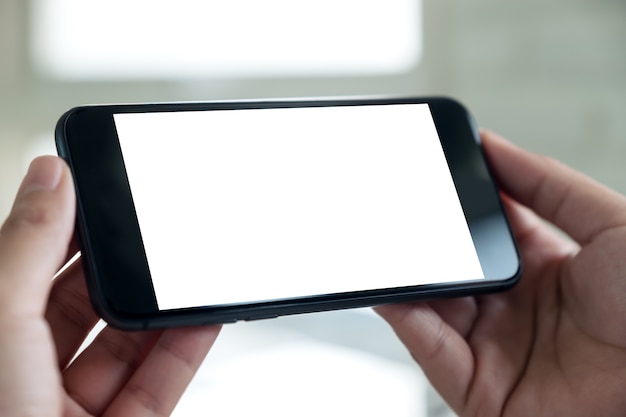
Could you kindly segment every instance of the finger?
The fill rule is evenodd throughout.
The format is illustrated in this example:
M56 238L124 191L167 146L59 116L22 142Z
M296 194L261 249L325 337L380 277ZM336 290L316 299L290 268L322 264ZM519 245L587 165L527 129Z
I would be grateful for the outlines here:
M576 253L581 247L568 236L547 222L530 209L506 195L502 195L501 197L509 222L522 256L525 269L529 262L541 264L545 262L548 258L555 259L561 259Z
M0 307L12 315L42 315L51 279L65 257L74 226L74 196L70 171L60 158L48 156L38 158L33 161L18 193L10 215L0 230Z
M91 415L101 415L143 361L159 336L161 331L139 332L125 332L106 326L96 337L92 343L81 353L63 373L65 389L70 397Z
M105 416L125 416L170 415L174 408L213 344L220 330L220 326L172 329L164 331L145 360L137 371L128 382L108 409Z
M65 270L54 282L49 298L46 314L46 318L51 329L53 338L55 342L60 369L64 369L75 354L91 330L98 321L98 317L93 308L89 299L82 269L82 263L80 259Z
M474 373L474 359L470 348L462 336L442 319L440 315L430 306L426 303L407 304L379 306L374 309L388 322L414 358L420 365L432 384L446 400L453 409L461 410Z
M498 181L505 191L516 200L534 211L566 232L579 243L584 244L606 229L626 224L626 198L572 169L550 158L530 153L517 147L492 132L483 132L481 136L483 141L484 147Z
M447 324L464 338L470 333L478 314L478 308L477 303L474 297L462 297L458 298L454 298L434 300L427 303L441 318Z

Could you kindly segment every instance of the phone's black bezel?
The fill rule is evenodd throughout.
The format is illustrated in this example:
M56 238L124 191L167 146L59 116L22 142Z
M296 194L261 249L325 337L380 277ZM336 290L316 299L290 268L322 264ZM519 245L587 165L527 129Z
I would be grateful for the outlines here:
M447 296L459 296L505 289L515 284L521 273L520 259L500 199L483 154L477 129L469 112L455 100L439 97L427 98L396 98L321 100L241 101L194 103L133 104L76 107L62 116L56 127L56 143L59 154L67 161L74 176L77 199L77 227L90 295L99 314L113 326L128 329L139 329L228 322L272 317L289 314L368 306L379 304ZM486 279L471 281L363 291L243 304L214 306L165 311L158 309L113 119L115 113L256 109L303 107L410 104L428 102ZM177 148L173 139L172 150Z

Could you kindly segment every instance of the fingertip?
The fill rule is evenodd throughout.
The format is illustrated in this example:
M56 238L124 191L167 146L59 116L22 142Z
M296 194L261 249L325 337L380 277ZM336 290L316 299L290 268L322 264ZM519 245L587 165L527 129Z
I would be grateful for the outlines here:
M221 331L222 325L218 324L211 325L188 327L174 328L168 329L162 334L162 339L166 340L170 339L180 341L185 339L191 348L203 350L203 346L208 350L211 346Z
M41 229L60 228L60 231L73 227L74 217L74 194L72 185L71 174L68 167L62 159L54 156L43 156L35 158L32 162L19 188L11 211L3 227L3 232L5 228L20 229L24 232L28 229Z
M46 190L52 191L58 187L62 177L64 169L64 165L63 161L56 157L52 156L41 156L34 159L31 163L18 192L18 197L25 196L35 191Z
M392 321L395 316L402 314L402 311L408 310L410 307L406 304L386 304L373 307L373 310L384 319L389 322Z
M515 149L520 149L519 147L507 139L503 136L497 133L487 129L481 129L480 133L482 142L485 150L490 161L497 159L499 154L503 151Z
M480 128L480 133L481 137L485 137L489 140L498 140L502 141L506 140L502 136L495 132L487 128Z
M438 328L442 319L426 302L416 302L414 303L392 304L375 307L375 311L388 323L400 338L409 348L413 341L422 337L426 334L431 332L433 328Z

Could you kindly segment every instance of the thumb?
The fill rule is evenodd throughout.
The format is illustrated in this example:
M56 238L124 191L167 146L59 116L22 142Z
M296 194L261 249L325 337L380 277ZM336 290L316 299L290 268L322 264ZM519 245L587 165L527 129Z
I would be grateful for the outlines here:
M75 211L75 200L70 171L62 159L52 156L43 156L33 161L18 191L11 213L0 230L0 310L14 314L43 314L51 279L64 260L73 231Z

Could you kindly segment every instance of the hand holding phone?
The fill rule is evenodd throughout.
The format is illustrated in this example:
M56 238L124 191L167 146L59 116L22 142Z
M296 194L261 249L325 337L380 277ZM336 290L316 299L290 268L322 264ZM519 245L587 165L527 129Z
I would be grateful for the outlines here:
M78 197L78 223L91 295L98 310L109 323L126 328L144 328L248 320L282 315L497 290L511 286L520 274L519 258L494 185L481 152L477 131L467 111L455 101L441 98L240 102L98 106L75 108L62 117L57 128L57 147L72 169Z

